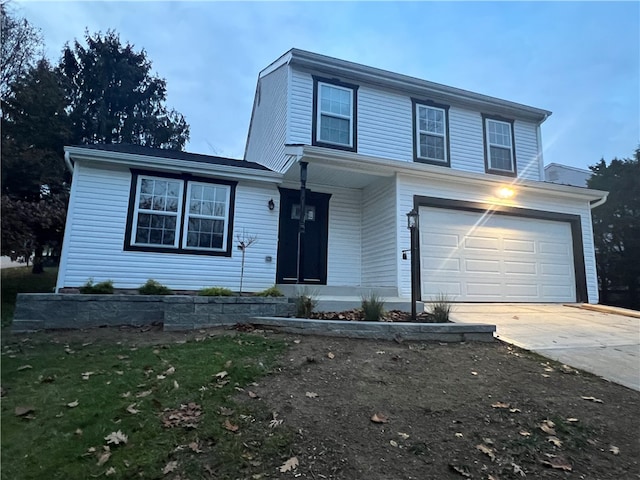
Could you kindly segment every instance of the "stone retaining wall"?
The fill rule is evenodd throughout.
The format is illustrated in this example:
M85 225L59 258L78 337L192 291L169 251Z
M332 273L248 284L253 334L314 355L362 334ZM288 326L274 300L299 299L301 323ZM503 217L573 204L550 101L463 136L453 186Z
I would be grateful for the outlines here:
M48 329L66 329L125 325L138 326L162 323L166 331L188 330L240 323L248 323L253 316L287 316L295 313L295 305L286 297L228 297L137 295L34 294L18 294L12 327L13 332L24 332Z

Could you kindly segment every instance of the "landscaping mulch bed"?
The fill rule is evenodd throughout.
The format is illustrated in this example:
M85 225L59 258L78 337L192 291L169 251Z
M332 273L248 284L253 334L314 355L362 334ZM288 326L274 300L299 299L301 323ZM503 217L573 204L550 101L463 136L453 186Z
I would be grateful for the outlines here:
M360 309L354 309L340 312L312 312L309 317L313 319L332 320L357 321L365 321L364 312ZM410 312L395 310L385 311L380 321L388 322L413 322ZM416 315L415 323L435 323L437 321L431 313L421 312Z

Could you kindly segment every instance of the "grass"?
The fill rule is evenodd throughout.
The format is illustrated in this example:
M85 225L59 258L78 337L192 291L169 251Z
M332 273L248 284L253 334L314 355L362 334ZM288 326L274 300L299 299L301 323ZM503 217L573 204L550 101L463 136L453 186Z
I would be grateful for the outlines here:
M384 309L384 302L383 298L378 295L374 292L370 292L369 296L362 296L361 307L363 312L364 320L369 321L380 321L383 317L385 312Z
M56 344L49 341L20 341L4 346L2 352L2 388L7 392L2 401L2 478L12 479L65 478L89 478L101 476L113 467L108 478L163 478L163 468L172 461L178 462L175 473L185 478L201 478L204 471L215 472L215 478L236 478L239 472L249 476L278 464L291 446L291 438L285 429L273 430L272 435L264 435L265 426L272 418L270 412L262 411L259 402L237 404L231 397L270 371L278 354L286 347L283 342L247 335L232 335L187 342L135 348L121 344ZM193 401L201 407L202 420L194 424L197 428L165 428L160 418L166 409L177 409ZM111 455L106 463L98 466L98 458L107 443L104 437L119 430L129 437L126 445L110 445ZM17 416L14 409L27 406L33 408L32 419ZM239 427L238 433L232 433L223 427L225 420ZM234 411L229 417L220 415L221 406ZM227 372L223 379L215 376L221 371ZM128 406L138 413L127 411ZM173 367L175 372L165 373Z
M57 268L46 268L44 273L40 274L31 274L31 267L24 266L24 267L9 268L1 270L1 282L0 286L1 306L1 324L3 328L10 325L12 321L15 308L17 293L52 293L55 286L58 271Z

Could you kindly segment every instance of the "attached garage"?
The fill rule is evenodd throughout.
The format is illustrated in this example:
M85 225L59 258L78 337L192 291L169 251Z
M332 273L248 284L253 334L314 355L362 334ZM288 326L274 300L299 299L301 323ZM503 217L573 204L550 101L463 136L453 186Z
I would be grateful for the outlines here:
M583 300L576 296L582 290L575 286L584 282L583 278L576 279L576 259L582 256L581 244L575 245L572 221L539 218L534 214L528 216L516 215L513 211L485 211L477 209L458 209L422 206L419 208L420 220L420 283L422 300L427 301L440 294L447 294L453 301L482 302L574 302Z

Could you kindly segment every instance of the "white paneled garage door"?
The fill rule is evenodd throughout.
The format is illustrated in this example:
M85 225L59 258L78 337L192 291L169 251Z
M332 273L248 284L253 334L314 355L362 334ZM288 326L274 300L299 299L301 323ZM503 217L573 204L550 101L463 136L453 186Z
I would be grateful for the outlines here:
M421 289L423 300L427 301L440 294L446 294L455 301L508 302L574 302L576 298L575 274L574 273L571 228L569 223L501 215L426 207L420 207L420 218Z

